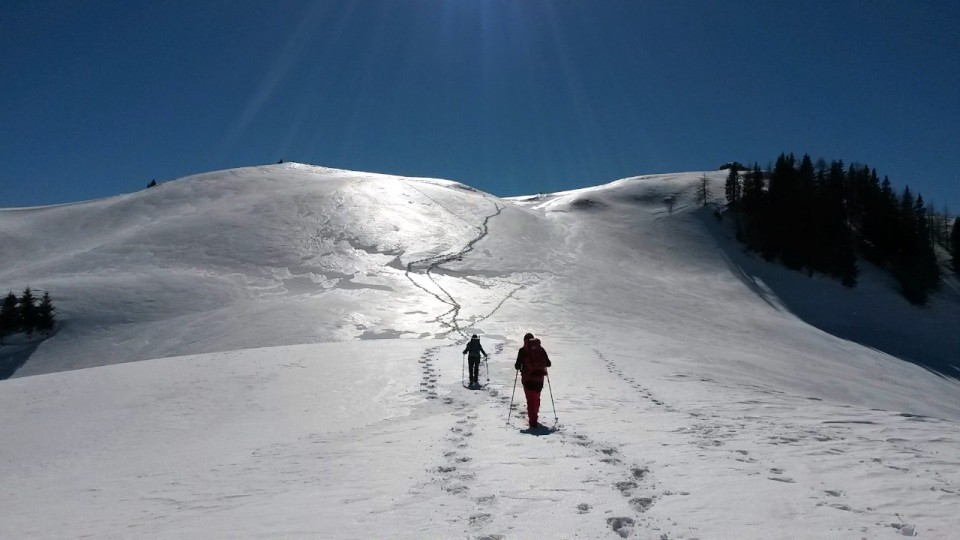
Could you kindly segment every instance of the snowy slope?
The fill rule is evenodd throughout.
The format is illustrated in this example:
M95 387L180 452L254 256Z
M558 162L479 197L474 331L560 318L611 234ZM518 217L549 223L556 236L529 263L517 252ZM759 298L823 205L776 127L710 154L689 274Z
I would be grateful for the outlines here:
M447 301L420 290L422 277L407 278L408 265L424 270L435 257L454 253L480 234L484 218L502 209L518 223L528 223L531 238L548 239L529 214L457 183L442 180L406 179L288 164L195 176L130 195L82 204L0 212L4 249L0 261L0 286L18 291L27 285L52 291L65 323L63 331L37 351L18 376L152 358L262 346L349 340L366 337L444 335L450 331L448 319L424 324L424 314L436 319Z
M0 501L11 518L0 522L0 537L99 537L708 538L949 537L960 525L955 508L960 499L960 405L957 382L829 332L832 306L862 306L865 298L895 306L895 294L866 277L867 294L836 302L832 284L771 270L739 251L719 224L691 200L700 173L633 178L577 191L504 200L460 184L285 164L197 175L131 195L73 205L0 211L0 289L50 289L65 322L59 334L43 343L14 379L0 382L5 474ZM523 392L507 425L518 339L529 330L541 337L554 363L540 419L553 424L552 394L562 429L544 436L522 435ZM488 387L472 392L461 387L463 337L476 332L490 354ZM957 301L947 295L931 310L949 323ZM940 333L932 352L949 358L954 341ZM856 327L867 345L882 332ZM723 173L707 173L720 194Z

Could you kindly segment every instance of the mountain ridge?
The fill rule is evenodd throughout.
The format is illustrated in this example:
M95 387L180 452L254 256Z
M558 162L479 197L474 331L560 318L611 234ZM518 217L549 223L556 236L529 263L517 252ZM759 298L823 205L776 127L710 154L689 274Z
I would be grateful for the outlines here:
M10 519L0 521L0 536L275 537L399 537L765 538L947 536L958 528L960 421L958 382L814 325L828 315L851 322L850 306L863 306L862 293L763 262L740 248L726 224L695 204L694 189L704 174L719 189L723 171L637 177L571 192L504 199L453 182L314 170L288 165L212 173L204 180L168 183L120 200L32 212L0 212L0 237L15 248L0 255L0 287L49 289L62 315L59 331L41 344L14 378L0 382L0 414L6 430L0 446L6 465L0 500ZM535 332L553 360L538 419L552 430L529 433L514 363L524 333ZM482 389L464 389L464 339L475 332L490 355L481 368ZM904 302L868 271L860 284L884 302ZM938 306L920 312L921 316L943 315Z
M523 301L518 295L567 279L559 293L577 295L577 279L588 284L607 274L614 296L633 297L646 304L645 289L656 283L678 299L688 295L692 304L676 307L704 327L722 322L725 308L718 304L710 317L696 316L697 303L715 304L710 287L690 295L707 275L728 294L741 298L738 282L757 294L754 278L743 279L744 269L779 286L756 296L766 304L810 282L745 257L722 227L695 210L695 187L705 175L719 194L724 171L646 175L558 193L501 198L449 180L366 173L293 163L194 174L141 192L62 207L45 207L28 214L0 214L0 222L34 234L4 235L5 257L0 258L0 284L16 290L22 284L55 291L64 320L59 334L36 351L19 376L131 360L267 346L382 337L453 337L477 330L471 321L490 319L481 309ZM829 308L803 306L794 298L794 308L821 329L871 345L873 333L819 320ZM670 335L661 313L630 310L636 320ZM374 313L350 311L351 295L361 297ZM822 305L845 293L825 285L832 293L815 295ZM592 296L609 296L599 283L587 288ZM582 222L605 234L576 233ZM575 279L561 274L560 269L581 268ZM863 288L887 298L870 279ZM425 294L430 316L423 317L421 296ZM590 253L592 245L604 245L603 252ZM886 342L880 349L904 352ZM566 225L560 215L576 216ZM780 302L774 310L791 310Z

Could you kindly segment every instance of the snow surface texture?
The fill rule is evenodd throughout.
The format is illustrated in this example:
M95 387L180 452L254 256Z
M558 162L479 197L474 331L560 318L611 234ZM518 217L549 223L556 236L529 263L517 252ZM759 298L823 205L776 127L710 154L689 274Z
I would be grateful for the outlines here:
M740 251L726 227L692 202L700 173L631 178L584 190L506 200L445 180L404 178L287 164L197 175L134 194L72 205L0 211L0 290L51 290L63 326L39 346L13 380L0 381L2 483L0 537L233 538L237 537L410 538L949 538L960 529L960 384L878 350L896 344L898 354L948 370L960 355L957 298L947 290L925 311L905 306L880 273L866 268L860 288L849 292L828 281L771 267ZM526 434L523 391L513 396L513 363L521 335L529 330L540 336L554 363L540 421L554 425L554 400L559 430ZM461 386L465 337L477 332L491 357L480 373L486 387L472 392ZM924 324L940 324L916 345L889 336ZM723 172L708 173L714 193L722 193ZM879 305L895 310L887 319L872 312Z

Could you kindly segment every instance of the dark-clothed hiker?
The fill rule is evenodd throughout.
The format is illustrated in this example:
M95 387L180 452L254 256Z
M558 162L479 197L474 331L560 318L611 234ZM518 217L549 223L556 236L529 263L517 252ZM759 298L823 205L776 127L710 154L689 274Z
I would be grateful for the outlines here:
M483 349L478 336L474 334L462 353L468 355L468 363L470 380L469 385L472 386L479 385L479 368L481 356L488 357L487 353Z
M521 379L527 402L529 425L531 429L539 428L538 415L540 404L540 396L547 373L547 368L552 365L546 352L541 345L540 340L534 337L530 332L524 336L524 345L518 352L515 368L521 372Z

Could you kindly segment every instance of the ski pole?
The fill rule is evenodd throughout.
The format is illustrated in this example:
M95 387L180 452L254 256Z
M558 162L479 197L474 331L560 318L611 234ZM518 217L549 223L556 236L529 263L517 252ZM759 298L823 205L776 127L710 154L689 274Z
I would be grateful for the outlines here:
M485 356L484 361L484 362L486 369L486 381L489 385L489 371L488 356Z
M557 422L558 424L558 419L552 392L552 387L550 383L549 375L547 374L546 378L547 380L549 392L550 392L551 402L553 409L555 420L555 426Z
M509 422L510 416L512 412L512 407L514 399L515 392L517 379L519 375L519 369L516 373L515 378L515 382L513 387L513 391L511 397L510 406L508 412L507 424L509 424Z
M466 358L466 354L464 354L463 357L462 367L461 382L463 386L466 386L464 377L464 373Z

